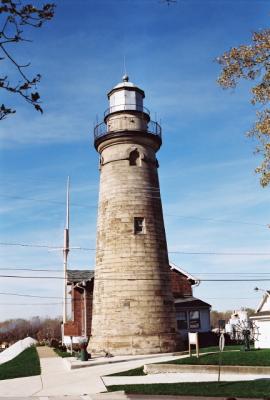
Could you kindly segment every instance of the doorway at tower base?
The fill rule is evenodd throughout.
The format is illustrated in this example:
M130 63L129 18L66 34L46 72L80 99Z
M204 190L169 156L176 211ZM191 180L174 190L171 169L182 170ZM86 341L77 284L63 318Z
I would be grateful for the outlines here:
M173 352L178 350L181 345L180 337L174 333L164 333L166 334L152 335L137 335L133 336L127 335L121 335L105 337L101 336L91 337L87 351L93 355L103 355L106 353L113 355L129 355L152 354Z

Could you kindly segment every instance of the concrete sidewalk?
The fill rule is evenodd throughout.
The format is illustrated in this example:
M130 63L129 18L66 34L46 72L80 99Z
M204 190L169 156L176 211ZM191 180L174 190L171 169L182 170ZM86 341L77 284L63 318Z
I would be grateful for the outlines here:
M118 385L141 384L169 383L194 382L217 382L218 378L218 375L214 373L164 373L162 374L155 374L140 376L127 376L103 377L103 380L106 386ZM270 379L270 375L257 375L251 374L249 375L221 374L221 381L239 381L259 379Z
M129 361L114 360L118 363L111 363L112 359L107 359L108 364L96 365L87 368L68 370L62 358L58 357L45 357L40 359L41 362L42 374L38 376L0 381L0 392L1 396L17 398L29 396L36 396L34 400L64 400L63 396L67 396L65 400L94 400L99 398L92 395L107 391L104 382L109 385L115 384L138 383L159 383L180 382L187 381L191 382L200 381L209 381L217 379L216 374L158 374L142 376L111 377L105 376L111 374L139 367L145 364L145 356L137 357L129 356ZM178 356L165 355L158 357L155 355L152 359L147 357L147 364L151 363L169 361L180 357ZM238 375L237 380L262 378L262 374L258 377L254 376L242 376ZM154 397L124 397L119 395L113 399L136 398L156 398ZM221 380L235 380L233 375L227 377L227 379L222 375ZM111 398L118 395L108 394L107 399ZM54 399L53 396L61 396ZM184 400L185 396L180 398ZM163 396L164 400L167 397Z
M107 391L102 379L102 376L142 366L145 362L145 357L147 357L147 363L168 361L179 357L180 356L163 355L158 358L155 354L152 359L147 356L126 356L123 362L118 358L117 363L111 363L112 359L104 358L103 362L107 361L107 364L91 366L87 368L68 370L63 359L59 357L40 358L42 372L40 376L13 379L0 381L0 390L1 396L21 397L22 396L63 396L93 394Z
M142 365L150 360L151 363L155 359L157 359L156 363L162 357L169 357L173 356L173 358L179 358L182 356L188 357L187 352L182 352L185 354L179 353L169 353L149 355L136 355L132 356L128 355L123 356L105 357L95 357L87 361L81 361L73 357L67 357L62 359L67 368L72 369L82 368L86 368L101 365L106 365L111 364L128 362L136 360L140 360Z
M58 356L53 349L47 346L37 346L36 349L40 359L43 358L45 358L58 357Z

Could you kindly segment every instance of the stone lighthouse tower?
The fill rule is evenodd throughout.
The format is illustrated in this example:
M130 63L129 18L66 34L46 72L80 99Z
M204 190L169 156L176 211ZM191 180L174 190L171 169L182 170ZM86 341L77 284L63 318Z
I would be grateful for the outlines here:
M104 122L96 126L94 131L95 147L100 155L100 183L97 237L96 264L93 303L92 334L88 350L94 353L105 351L114 354L142 354L175 351L176 335L176 323L173 298L170 286L168 256L159 185L156 154L162 144L160 124L150 120L150 113L143 105L144 91L129 81L128 76L124 75L122 82L117 85L108 93L109 107L105 112Z

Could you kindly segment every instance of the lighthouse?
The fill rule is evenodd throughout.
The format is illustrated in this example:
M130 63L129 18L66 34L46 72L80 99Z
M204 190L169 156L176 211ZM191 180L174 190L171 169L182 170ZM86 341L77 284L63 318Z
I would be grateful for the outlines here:
M168 256L158 176L158 163L156 155L162 144L161 127L158 123L151 120L149 110L144 107L144 91L128 80L128 76L124 75L122 81L108 93L109 107L104 114L104 121L94 128L94 146L100 156L99 163L100 179L96 251L96 263L93 302L92 330L89 346L89 351L96 354L104 352L114 354L146 354L175 351L176 342L176 322L173 297L171 291Z

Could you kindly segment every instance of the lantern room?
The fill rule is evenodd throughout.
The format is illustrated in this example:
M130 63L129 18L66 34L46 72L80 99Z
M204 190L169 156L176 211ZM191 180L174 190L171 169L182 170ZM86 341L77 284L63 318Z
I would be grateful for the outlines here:
M145 111L143 104L143 100L145 96L144 91L136 86L131 82L129 82L129 77L126 75L124 75L121 82L114 87L108 94L109 104L109 108L106 113L108 114L120 111L141 111L139 112Z

